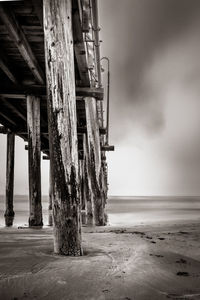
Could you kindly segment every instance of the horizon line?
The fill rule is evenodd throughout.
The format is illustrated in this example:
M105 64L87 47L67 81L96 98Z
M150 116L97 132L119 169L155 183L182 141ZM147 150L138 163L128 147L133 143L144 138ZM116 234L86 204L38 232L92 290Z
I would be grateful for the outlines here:
M108 199L110 197L200 197L200 195L174 195L176 194L163 195L161 194L157 195L153 194L155 195L108 195ZM27 194L14 194L14 198L16 196L30 196ZM48 197L49 195L48 194L44 194L40 197L46 196ZM0 196L5 196L5 194L0 194Z

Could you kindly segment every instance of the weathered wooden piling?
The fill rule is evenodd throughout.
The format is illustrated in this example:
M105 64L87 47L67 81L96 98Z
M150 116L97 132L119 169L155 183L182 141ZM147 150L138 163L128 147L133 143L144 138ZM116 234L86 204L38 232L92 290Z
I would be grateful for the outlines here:
M49 199L48 214L48 222L49 226L52 226L53 224L53 215L52 211L53 195L53 185L52 178L51 163L49 165Z
M89 156L88 151L88 140L87 135L84 135L83 140L83 148L84 162L84 172L83 176L84 180L85 198L85 206L86 220L86 224L90 226L94 225L94 199L92 190L91 179L91 172Z
M40 151L44 154L44 159L50 159L51 166L49 198L49 225L52 224L51 210L53 212L54 238L54 251L59 254L70 255L82 255L80 210L82 209L83 216L82 221L88 225L105 225L106 221L105 210L105 205L107 197L107 188L106 151L111 151L115 148L109 145L104 135L108 132L108 128L104 129L103 114L104 94L101 78L101 65L98 14L97 0L36 0L34 1L21 1L0 3L0 14L2 31L0 33L1 46L0 61L1 76L0 98L0 123L6 128L0 128L1 132L6 134L12 132L28 142L29 170L30 226L42 226L42 220L40 158ZM11 182L8 199L12 199L13 192ZM9 204L10 211L8 215L12 217L13 206ZM25 100L27 100L27 113L25 107Z
M49 133L50 143L50 158L52 166L52 177L54 194L53 199L54 237L54 252L65 255L82 255L81 240L80 211L78 161L77 132L76 103L75 86L74 55L72 29L72 0L43 0L45 52L46 68L47 88L48 100L47 104L48 108Z
M42 216L41 193L41 157L40 126L40 100L37 96L29 95L27 97L27 118L28 140L28 159L29 181L29 210L30 208L29 217L29 226L42 226L43 224Z
M79 168L80 192L80 199L81 217L81 221L82 225L85 225L86 223L86 195L85 190L86 190L84 174L85 172L84 159L82 158L83 159L79 159Z
M15 144L15 137L14 133L7 133L7 156L6 175L6 208L4 216L5 218L5 225L8 226L12 226L13 224L14 216L15 214L13 208L13 200L14 180L14 164Z
M93 193L94 201L93 199L94 205L94 215L95 225L100 226L105 225L104 210L104 198L102 192L102 173L103 171L101 165L100 139L99 131L99 127L97 115L97 106L96 99L91 97L85 97L86 120L87 124L88 149L90 169L91 180L91 184Z

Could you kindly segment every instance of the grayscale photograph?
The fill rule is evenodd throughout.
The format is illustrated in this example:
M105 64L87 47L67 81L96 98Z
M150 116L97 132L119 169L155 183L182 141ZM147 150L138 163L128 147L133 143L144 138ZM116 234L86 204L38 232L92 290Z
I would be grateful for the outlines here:
M0 0L0 300L200 300L200 0Z

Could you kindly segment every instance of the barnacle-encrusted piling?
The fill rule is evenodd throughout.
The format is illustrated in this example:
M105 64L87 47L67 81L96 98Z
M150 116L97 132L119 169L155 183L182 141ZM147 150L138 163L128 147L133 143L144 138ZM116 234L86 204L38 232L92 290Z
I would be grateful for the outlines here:
M14 179L14 164L15 144L15 135L12 133L7 133L7 155L6 174L6 208L4 216L5 216L5 225L8 226L12 226L13 224L14 217L13 202Z
M49 134L50 140L50 154L53 188L53 209L54 231L54 249L55 253L67 255L82 255L81 240L79 180L78 161L76 104L74 62L74 53L72 29L72 13L71 0L44 0L43 4L44 20L45 53L46 61L46 71L48 100L47 104L48 108Z
M41 195L41 151L40 128L40 98L33 95L27 95L27 118L28 140L28 160L29 182L29 226L42 226L43 224L42 212Z

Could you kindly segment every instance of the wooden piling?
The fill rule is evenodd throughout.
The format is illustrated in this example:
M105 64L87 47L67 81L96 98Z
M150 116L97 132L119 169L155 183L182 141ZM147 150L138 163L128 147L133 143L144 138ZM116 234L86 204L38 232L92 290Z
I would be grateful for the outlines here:
M103 194L102 183L102 172L103 172L101 164L100 140L99 131L99 127L97 115L97 109L96 98L86 97L85 100L86 118L87 126L88 148L89 158L90 164L91 182L94 200L94 215L95 225L100 226L105 225L105 221L104 210L105 202Z
M5 225L8 226L12 226L13 224L14 216L15 214L13 208L13 200L14 180L14 163L15 137L14 133L8 133L7 136L7 157L6 176L6 210L4 215L5 219Z
M51 167L51 163L50 161L49 168L49 200L48 215L48 225L51 226L53 225L53 217L52 210L53 194L53 189L52 174Z
M85 225L86 223L86 197L85 190L86 188L84 174L85 173L84 168L85 168L84 163L84 159L79 160L79 172L80 188L80 199L81 215L81 221L82 225Z
M42 216L41 193L41 155L40 151L41 147L40 136L40 100L37 96L29 95L27 97L27 117L28 139L28 149L29 183L29 205L30 209L29 214L29 226L43 226Z
M82 255L81 240L80 211L79 178L77 136L76 98L75 93L74 49L73 48L72 23L72 0L43 0L45 52L46 68L48 103L49 136L50 140L50 158L52 166L52 177L54 194L53 199L54 240L54 252L65 255Z
M83 159L84 167L83 176L84 180L85 200L85 207L86 219L86 223L89 227L90 226L94 225L94 199L92 190L91 179L91 172L89 156L88 149L88 139L86 133L83 138L83 143L84 161Z

